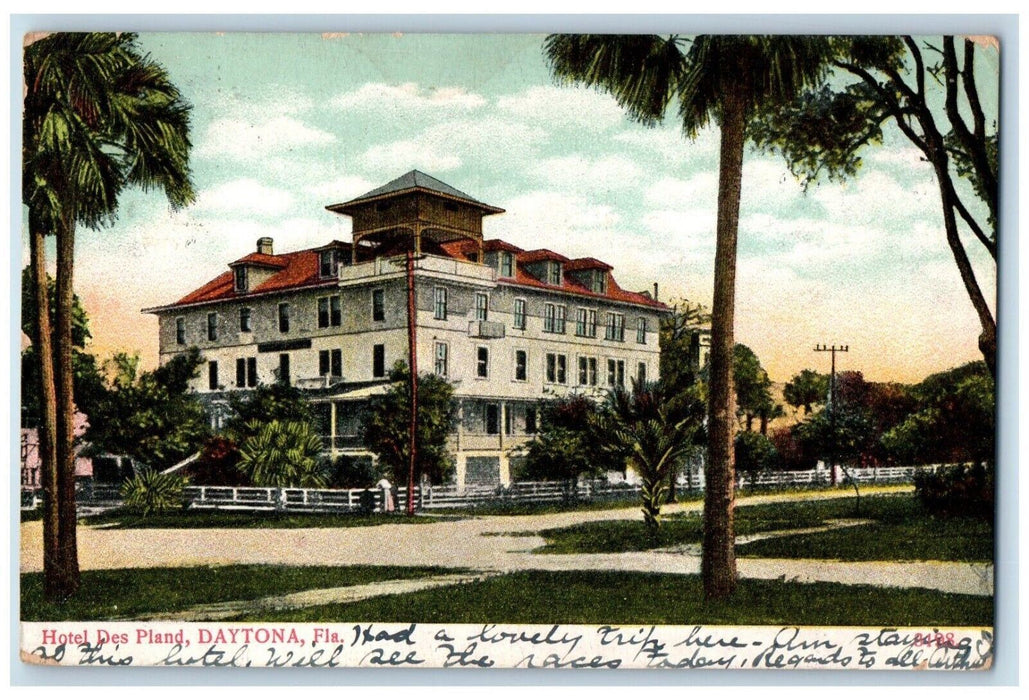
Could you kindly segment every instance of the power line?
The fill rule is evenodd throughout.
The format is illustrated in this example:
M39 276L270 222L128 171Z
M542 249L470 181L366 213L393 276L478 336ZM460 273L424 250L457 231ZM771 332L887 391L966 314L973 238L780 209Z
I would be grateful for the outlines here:
M829 403L828 407L830 420L831 439L830 466L831 484L836 486L836 458L837 446L836 423L836 352L844 353L849 352L849 345L838 346L834 344L830 346L819 344L814 348L814 352L831 352L831 370Z

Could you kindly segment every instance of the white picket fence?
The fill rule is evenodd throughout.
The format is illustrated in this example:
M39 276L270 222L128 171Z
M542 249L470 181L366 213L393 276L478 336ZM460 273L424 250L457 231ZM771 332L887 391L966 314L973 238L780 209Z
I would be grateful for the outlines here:
M454 485L416 487L414 493L416 508L425 511L440 511L515 504L543 504L627 500L639 498L639 484L594 480L579 482L573 488L566 482L519 482L506 486L468 486L462 489ZM317 489L213 486L189 486L184 489L184 502L188 509L342 513L381 511L383 499L382 489ZM803 471L763 472L737 475L737 488L774 490L828 485L832 482L828 469ZM837 470L837 484L910 483L918 470L935 470L939 465ZM117 485L89 484L80 489L77 498L83 508L112 507L120 504L121 499ZM679 495L698 494L705 488L703 470L695 469L681 477L676 489ZM407 492L402 486L397 492L394 505L397 512L406 510ZM37 494L22 493L22 507L38 505Z

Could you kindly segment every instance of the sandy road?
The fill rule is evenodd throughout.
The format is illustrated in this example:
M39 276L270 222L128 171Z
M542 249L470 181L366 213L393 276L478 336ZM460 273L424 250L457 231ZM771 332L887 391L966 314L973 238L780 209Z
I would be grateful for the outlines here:
M239 564L443 566L495 572L527 570L610 570L688 574L699 573L700 558L689 553L660 551L599 554L535 555L529 551L544 544L542 537L513 534L600 520L640 518L638 508L569 512L520 516L488 516L420 524L399 523L367 527L290 529L147 529L125 530L79 527L78 542L81 569L91 569ZM924 587L948 592L993 595L993 569L991 565L950 562L836 562L812 560L740 558L737 563L741 577L806 581L824 581L885 586ZM38 521L21 524L21 571L39 571L42 566L42 526ZM839 491L809 494L787 493L742 497L739 505L840 497ZM665 512L700 511L700 502L669 505ZM883 487L875 493L898 492L911 487Z

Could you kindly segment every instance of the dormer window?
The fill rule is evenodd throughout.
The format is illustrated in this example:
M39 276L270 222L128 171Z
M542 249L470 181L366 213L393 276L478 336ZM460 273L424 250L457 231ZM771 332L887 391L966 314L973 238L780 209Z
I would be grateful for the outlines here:
M591 283L590 287L592 292L600 294L606 294L606 273L601 270L593 270L591 276Z
M513 277L513 269L514 257L512 253L504 251L500 253L500 276L508 278Z
M549 261L547 264L547 283L556 286L560 286L562 274L561 263L556 261Z
M339 261L338 251L334 249L321 251L319 257L319 276L323 278L335 277L337 274L337 268Z
M248 271L246 267L241 265L234 269L234 285L236 293L245 293L248 289Z

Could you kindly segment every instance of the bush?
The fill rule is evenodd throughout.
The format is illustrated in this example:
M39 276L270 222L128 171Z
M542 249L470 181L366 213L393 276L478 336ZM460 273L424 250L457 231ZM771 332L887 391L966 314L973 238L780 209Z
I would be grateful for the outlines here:
M941 467L934 471L917 471L914 478L916 496L931 514L942 516L973 516L989 519L993 517L994 509L994 480L992 467L977 464L972 466L960 465Z
M146 516L183 508L183 489L190 482L187 478L177 474L164 474L147 468L122 484L121 494L128 508Z
M323 488L327 482L320 457L322 441L313 431L308 423L273 420L262 425L251 423L246 426L254 434L241 444L238 468L251 479L254 485L262 487L286 487Z
M240 454L237 444L231 439L218 435L210 438L205 442L200 456L196 462L184 468L184 472L189 474L193 483L198 485L213 486L249 486L253 485L250 479L238 469Z
M323 470L329 475L328 480L331 487L348 489L365 488L371 487L379 481L383 475L370 457L362 456L341 455L333 459L325 459Z
M735 464L737 471L748 472L755 472L776 469L781 467L781 460L775 445L764 435L754 432L745 431L739 433L735 440Z

